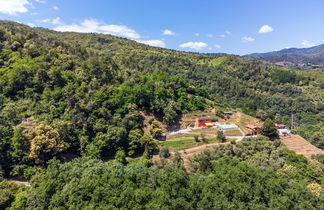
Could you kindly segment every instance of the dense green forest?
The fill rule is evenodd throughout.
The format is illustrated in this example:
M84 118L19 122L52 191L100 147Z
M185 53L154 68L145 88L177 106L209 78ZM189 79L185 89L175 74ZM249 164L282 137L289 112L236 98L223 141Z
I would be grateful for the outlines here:
M232 156L210 162L204 171L195 171L193 176L187 174L180 166L168 165L161 169L150 167L149 154L157 148L153 133L144 132L143 112L152 113L165 124L171 126L175 125L182 114L198 110L202 110L215 105L235 109L239 109L248 114L264 119L270 118L279 123L289 124L291 113L295 118L294 130L320 148L324 148L324 72L298 72L265 65L260 62L234 56L186 53L177 51L151 47L129 40L101 34L62 33L40 28L33 28L13 22L0 21L0 177L11 175L29 179L34 175L32 188L27 191L5 182L1 182L0 189L13 189L7 193L10 198L0 203L0 207L16 197L12 207L18 209L20 204L27 208L101 208L109 204L113 208L127 208L138 205L142 208L156 208L164 206L175 209L180 206L199 208L264 208L287 204L289 208L315 208L320 202L304 187L313 181L322 185L321 181L307 177L306 181L290 191L291 184L288 178L277 174L275 169L252 166L237 157ZM223 185L231 181L231 177L222 176L219 171L232 171L237 175L236 180L247 179L252 173L256 182L243 182L242 190L257 186L256 190L261 190L251 194L238 191L237 197L230 197L224 200L227 195L220 192L214 201L207 202L208 193L214 190L213 185L197 186L200 179L224 179ZM113 157L134 156L144 153L143 158L137 163L127 165L104 163L100 160L107 160ZM75 158L73 161L60 165L57 160L66 161ZM256 200L261 193L263 201ZM308 162L297 158L295 162ZM104 199L96 201L96 197Z
M184 169L182 162L176 155L168 158L168 162L159 168L155 166L149 167L139 161L126 164L121 161L111 161L105 163L98 159L78 158L63 164L56 160L51 160L47 169L33 177L31 187L26 190L15 187L4 181L0 187L4 189L13 189L11 194L3 194L3 202L11 199L12 203L10 209L146 209L294 209L319 209L323 208L324 199L321 186L323 186L322 165L315 161L310 161L302 156L289 151L278 142L261 141L257 140L243 141L233 145L222 145L193 158L190 164L192 172L188 174Z

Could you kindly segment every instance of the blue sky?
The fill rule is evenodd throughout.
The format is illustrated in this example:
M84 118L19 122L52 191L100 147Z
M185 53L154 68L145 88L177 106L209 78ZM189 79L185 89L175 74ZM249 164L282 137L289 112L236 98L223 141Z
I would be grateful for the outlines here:
M282 49L288 47L307 47L324 43L324 0L318 0L194 0L93 0L0 0L0 20L12 20L38 27L43 27L63 31L95 32L111 34L124 37L155 46L187 51L202 52L220 52L238 54L242 55L255 52L264 52Z

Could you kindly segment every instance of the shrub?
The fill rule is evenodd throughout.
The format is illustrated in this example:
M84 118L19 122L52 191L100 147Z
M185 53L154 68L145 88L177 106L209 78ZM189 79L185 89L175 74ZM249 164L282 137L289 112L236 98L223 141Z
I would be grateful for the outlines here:
M162 129L158 128L154 128L150 130L150 132L153 138L158 139L162 137Z
M205 134L201 133L201 136L202 142L206 143L207 139L206 140Z
M234 139L233 139L229 142L234 145L236 144L236 140Z
M4 174L4 170L2 170L2 166L0 164L0 182L3 178L5 173Z
M277 138L274 142L275 147L279 147L281 145L281 141L278 139Z
M128 164L127 163L125 152L122 150L118 150L116 153L115 157L116 161L123 164L124 165Z
M10 206L11 203L14 199L17 193L19 193L22 187L18 186L18 185L11 182L4 180L6 181L0 181L0 209L5 209Z
M150 125L154 122L154 118L152 118L148 120L148 124L150 124Z
M317 155L312 155L311 158L316 160L321 163L324 164L324 155L322 154L315 154Z
M225 118L224 112L220 110L217 110L215 113L215 115L223 119Z
M268 137L264 136L259 136L255 137L247 137L243 138L243 141L267 141L270 139Z
M144 151L143 155L140 161L140 163L141 163L146 167L152 166L150 165L152 164L150 159L150 155L148 151Z
M217 131L216 137L217 135L217 140L221 142L222 143L226 142L226 137L225 137L223 132L221 131Z
M214 116L212 117L211 117L213 122L217 122L219 119L219 117Z
M165 147L162 147L159 152L159 157L162 158L169 158L170 156L169 148Z
M183 167L182 163L183 165L183 160L180 153L178 152L176 152L173 157L172 159L172 163L178 167L179 168Z
M270 138L277 138L278 136L278 131L275 125L271 119L267 119L264 123L261 128L261 131L262 135L266 136Z
M199 136L195 135L197 136L194 136L195 143L196 142L201 142L199 140Z

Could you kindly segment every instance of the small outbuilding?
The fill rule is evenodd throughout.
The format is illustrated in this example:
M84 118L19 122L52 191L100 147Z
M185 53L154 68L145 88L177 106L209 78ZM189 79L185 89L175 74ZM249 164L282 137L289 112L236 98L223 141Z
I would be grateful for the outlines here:
M211 127L213 126L212 119L211 117L199 117L201 118L197 118L195 122L195 128L206 127Z
M250 131L251 134L256 135L260 135L261 133L261 128L259 126L251 125L246 125L246 129Z
M236 129L240 129L239 128L237 125L233 124L222 124L216 123L216 127L217 127L222 130Z
M276 129L286 129L286 125L282 124L276 124L274 125L278 128Z

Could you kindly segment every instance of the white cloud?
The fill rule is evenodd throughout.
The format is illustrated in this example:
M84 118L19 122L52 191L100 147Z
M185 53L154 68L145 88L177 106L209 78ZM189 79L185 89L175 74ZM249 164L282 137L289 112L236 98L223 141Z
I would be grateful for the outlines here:
M260 34L264 34L272 32L274 30L271 26L267 25L263 25L259 30L258 33Z
M172 31L168 29L165 29L163 32L164 35L174 35L176 34Z
M35 27L35 24L31 23L27 23L27 25L31 27Z
M85 33L92 33L90 32L97 33L101 33L108 34L125 37L133 39L138 39L141 37L140 36L135 30L131 29L124 25L108 25L104 24L92 19L86 19L79 24L63 25L55 27L54 30L58 31L67 32L67 31L72 32L70 31Z
M242 40L244 42L252 42L256 40L252 37L249 37L245 36L247 37L242 37L241 41Z
M180 45L180 47L185 48L189 48L197 50L201 50L209 46L206 43L202 42L186 42L188 43L184 43Z
M207 34L208 39L209 38L212 38L214 36L211 34Z
M137 40L137 42L152 46L157 47L165 48L166 46L165 42L161 40Z
M26 13L28 10L27 6L32 6L32 4L27 0L0 0L0 13L3 13L9 15L18 15L18 13Z
M36 2L41 3L46 3L46 1L44 0L35 0Z
M194 33L194 36L198 36L197 37L201 35L198 33Z
M224 38L232 33L229 31L225 31L225 33L224 34L220 34L219 36L220 38Z
M57 17L53 19L44 19L40 21L43 23L49 23L54 25L58 25L62 24L61 21L60 17Z
M57 6L53 6L52 8L57 11L59 10L59 7Z
M217 44L216 43L215 48L219 48L217 49L221 48L221 45Z
M315 46L315 44L307 40L303 40L301 43L301 46L306 48Z

